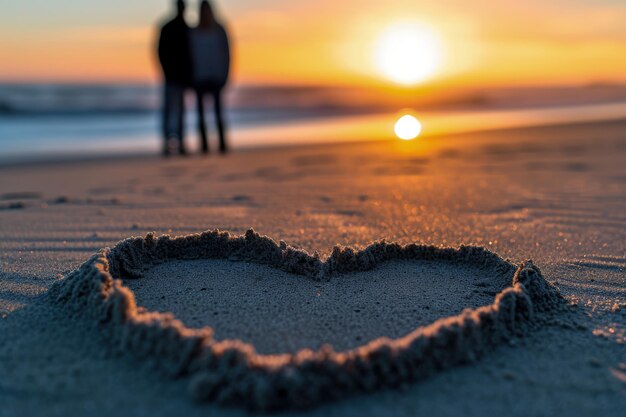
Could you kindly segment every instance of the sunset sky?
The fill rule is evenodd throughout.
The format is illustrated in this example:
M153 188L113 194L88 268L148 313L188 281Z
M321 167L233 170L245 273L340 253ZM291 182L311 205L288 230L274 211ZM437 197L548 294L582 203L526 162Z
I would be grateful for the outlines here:
M392 84L397 81L382 71L376 49L384 32L399 25L412 25L433 35L437 40L436 52L439 62L436 69L418 83L481 85L569 84L595 82L626 82L626 0L529 0L522 2L511 0L443 0L439 2L420 2L413 0L222 0L213 2L230 29L236 55L235 78L240 83L339 84ZM81 82L151 82L159 79L153 51L157 25L171 10L171 0L0 0L0 81ZM194 23L197 0L189 2L189 22Z

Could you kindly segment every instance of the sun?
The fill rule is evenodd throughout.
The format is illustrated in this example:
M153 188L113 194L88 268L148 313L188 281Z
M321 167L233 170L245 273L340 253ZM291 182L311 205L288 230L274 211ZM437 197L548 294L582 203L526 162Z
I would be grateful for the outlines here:
M441 66L442 58L442 47L440 39L431 28L417 23L395 23L380 34L376 42L374 53L374 63L383 76L397 83L405 85L413 85L423 81L434 75Z

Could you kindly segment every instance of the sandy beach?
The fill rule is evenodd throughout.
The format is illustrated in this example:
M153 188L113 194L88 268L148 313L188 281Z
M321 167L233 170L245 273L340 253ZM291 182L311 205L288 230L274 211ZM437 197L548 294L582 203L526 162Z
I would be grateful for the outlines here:
M60 305L47 292L62 287L70 275L96 252L131 237L143 237L148 234L182 236L218 229L239 237L251 229L276 241L277 250L306 250L309 264L332 256L335 245L360 250L377 241L457 248L463 245L483 247L515 266L531 258L549 285L564 297L564 304L519 334L507 337L472 361L432 372L415 383L360 392L298 411L286 410L284 415L337 416L460 416L508 415L517 416L623 416L626 402L626 120L424 137L412 142L390 141L249 149L223 157L168 159L141 157L43 162L0 166L0 416L146 415L247 415L244 407L196 401L189 375L164 375L140 357L118 353L108 332L83 310ZM140 277L117 276L135 297L140 315L148 311L174 314L188 329L212 328L216 341L237 339L253 346L259 354L295 353L304 348L317 350L330 343L338 351L348 351L383 337L397 339L441 319L488 305L511 284L511 271L471 263L397 259L366 269L330 274L320 281L299 272L298 267L281 268L230 255L224 259L180 259L147 265ZM85 296L77 290L74 300Z

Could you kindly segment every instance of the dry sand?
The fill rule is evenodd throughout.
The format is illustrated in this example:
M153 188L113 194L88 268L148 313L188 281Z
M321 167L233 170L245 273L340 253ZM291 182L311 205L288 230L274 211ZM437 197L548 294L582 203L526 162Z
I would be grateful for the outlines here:
M176 415L241 415L240 409L190 402L187 381L167 378L131 358L106 350L108 340L95 329L87 330L67 310L39 296L97 251L127 237L153 231L179 235L217 228L243 233L249 226L275 239L327 256L334 244L361 246L378 239L450 246L465 244L483 246L516 262L531 257L575 309L560 312L548 323L486 354L480 361L441 372L416 384L355 396L308 411L307 415L569 415L623 415L626 395L626 122L616 122L483 133L423 140L411 144L380 143L266 150L236 154L226 159L152 160L120 160L0 168L0 416L43 415ZM136 293L140 305L162 311L173 311L190 326L213 325L218 339L237 337L258 345L260 352L294 351L304 346L316 347L328 341L347 349L381 335L397 337L428 321L482 305L499 290L497 274L488 274L488 286L473 292L476 276L468 267L394 261L366 274L368 285L356 288L360 273L319 283L262 266L218 260L202 260L160 264L147 271L142 279L126 282ZM424 284L438 275L456 278L441 286ZM166 274L184 282L178 285L164 278Z

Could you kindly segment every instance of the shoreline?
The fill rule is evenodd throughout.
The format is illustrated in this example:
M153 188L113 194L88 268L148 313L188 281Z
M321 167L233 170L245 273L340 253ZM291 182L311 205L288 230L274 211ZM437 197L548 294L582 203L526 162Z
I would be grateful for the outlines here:
M128 161L149 161L154 160L171 161L188 159L200 159L223 158L215 152L207 157L192 152L186 158L175 155L167 159L162 158L159 154L145 151L137 151L125 153L112 153L65 155L30 157L8 161L0 157L0 169L36 166L47 166L89 163L102 163ZM520 127L482 129L451 133L425 134L412 141L405 142L408 146L423 141L435 140L445 137L453 141L466 136L474 136L480 134L492 134L521 133L538 130L539 135L544 131L568 127L589 127L619 124L626 122L626 117L613 119L592 121L569 122L539 125L532 125ZM370 139L345 141L339 140L321 143L312 142L285 144L271 144L234 148L231 153L243 154L284 151L290 151L295 149L308 150L325 146L355 146L376 143L402 143L399 139L380 138Z

